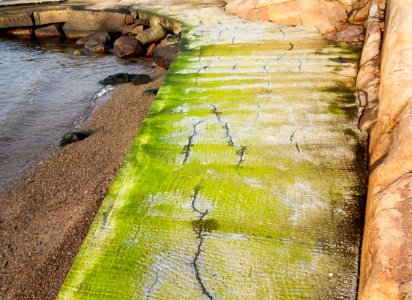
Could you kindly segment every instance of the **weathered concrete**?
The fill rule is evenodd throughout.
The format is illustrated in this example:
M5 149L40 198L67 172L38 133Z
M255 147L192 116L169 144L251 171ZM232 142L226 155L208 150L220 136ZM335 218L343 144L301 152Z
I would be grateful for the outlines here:
M125 13L109 12L96 11L84 10L79 10L69 9L68 12L68 21L64 24L63 29L69 38L78 38L83 37L98 31L118 32L122 32L123 27L125 24Z
M312 299L354 299L356 295L361 226L365 171L364 137L357 131L358 108L354 94L358 52L349 46L328 41L315 31L260 22L245 21L223 11L222 1L139 0L137 8L185 22L181 52L172 65L147 118L83 245L59 295L59 299L103 298L144 298L173 299L226 298L257 299L283 298Z
M379 105L377 121L371 128L370 141L370 173L366 220L362 257L360 288L359 299L412 299L412 293L412 225L411 221L412 177L412 87L410 83L412 76L412 2L405 0L390 0L388 3L384 42L382 52L381 84L379 95Z
M67 22L69 20L68 16L68 12L65 8L60 10L42 11L37 11L33 12L34 25L36 26L40 26Z
M14 0L12 1L1 1L0 3L0 7L15 6L24 5L43 4L55 3L59 3L67 1L68 0Z
M31 17L31 13L22 13L20 14L4 14L0 15L0 29L16 28L23 27L29 27L33 26L33 22Z

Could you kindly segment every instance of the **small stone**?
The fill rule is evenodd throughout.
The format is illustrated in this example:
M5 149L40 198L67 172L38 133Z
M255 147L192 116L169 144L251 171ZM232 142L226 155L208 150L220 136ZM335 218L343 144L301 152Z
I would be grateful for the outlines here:
M136 85L146 84L147 83L151 82L151 79L149 75L145 74L136 74L138 75L134 77L131 82Z
M121 58L126 58L143 56L146 53L140 44L136 39L132 37L122 36L115 41L114 46L114 55L115 55Z
M125 18L125 23L126 25L130 25L134 23L134 16L132 15L126 15Z
M104 43L102 42L91 40L88 40L84 46L85 48L86 49L92 52L97 53L105 53L109 51L110 50L106 48Z
M60 142L60 147L62 147L75 142L83 140L90 136L92 134L89 132L69 132L64 134Z
M152 44L147 48L146 52L146 56L149 57L153 55L153 52L156 46L156 44L154 43Z
M141 25L148 26L150 25L150 21L147 19L137 19L137 21L136 19L134 23L136 26Z
M109 33L105 31L100 31L87 36L83 38L78 39L76 42L76 44L80 45L84 45L90 40L98 42L102 42L103 44L110 43L112 39Z
M111 75L105 78L104 80L100 81L100 84L105 85L114 85L132 82L132 83L137 84L142 84L147 83L151 81L150 76L146 74L138 74L120 73L116 73L118 74Z
M333 273L329 273L328 275L329 277L333 277L335 275Z
M152 88L144 90L144 94L151 96L156 96L159 90L158 88Z
M81 51L78 49L77 49L73 51L73 54L76 55L81 55Z
M156 47L153 53L153 58L155 63L160 66L166 69L168 69L170 66L172 62L176 57L178 54L179 48L180 47L176 44L172 45L168 45L164 47Z
M142 25L140 25L135 27L131 30L131 34L136 36L137 35L144 31L144 26Z

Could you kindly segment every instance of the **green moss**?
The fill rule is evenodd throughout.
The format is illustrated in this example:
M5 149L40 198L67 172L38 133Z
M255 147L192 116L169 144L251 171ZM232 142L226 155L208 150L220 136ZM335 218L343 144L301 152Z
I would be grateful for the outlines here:
M331 71L297 72L300 55L319 51L326 57L352 59L356 54L344 46L310 38L295 41L291 52L282 59L275 59L290 48L289 42L269 41L262 43L214 45L191 48L191 41L186 32L181 54L173 63L142 127L126 157L121 169L102 206L63 286L59 298L178 298L182 296L195 299L202 297L202 288L221 298L230 297L262 299L272 294L273 298L301 298L327 299L327 292L341 290L357 276L357 264L360 233L347 221L357 214L359 196L362 191L360 178L365 175L365 149L360 147L363 137L354 133L356 104L353 95L353 80L334 75L328 59L318 58L319 69ZM348 136L360 142L358 146L348 142ZM329 272L338 273L333 281L327 277ZM240 62L235 72L229 62Z

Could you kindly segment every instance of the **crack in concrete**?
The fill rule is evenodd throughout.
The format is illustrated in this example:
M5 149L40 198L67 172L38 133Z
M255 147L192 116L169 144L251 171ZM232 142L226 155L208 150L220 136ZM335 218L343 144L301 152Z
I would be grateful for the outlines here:
M158 283L159 275L157 272L156 275L155 279L153 283L150 287L148 293L147 291L146 299L151 299L151 294L154 288Z
M278 57L277 56L277 61L278 61L288 54L288 53L294 49L294 43L293 45L290 41L289 43L290 47L282 54Z
M298 72L301 72L302 70L303 63L301 59L298 59L299 63Z
M239 167L244 161L244 157L246 154L247 147L245 146L240 146L237 152L238 157L239 155L239 160L236 166Z
M256 124L257 124L260 117L260 113L261 107L259 102L256 102L256 114L254 122L254 126L256 126Z
M219 41L221 37L222 33L224 30L223 30L219 31L219 32L217 40Z
M227 121L224 126L224 128L226 132L226 134L224 138L228 138L228 145L232 147L235 147L235 145L233 141L233 139L230 133L230 130L228 126L228 125Z
M263 70L264 70L266 74L267 86L268 89L271 89L271 84L269 78L269 69L267 68L268 66L271 62L271 60L268 60L264 66L263 65Z
M225 130L225 134L224 138L229 140L228 141L228 145L231 147L237 148L236 154L240 157L236 165L238 168L244 161L244 156L246 155L247 151L247 147L242 145L238 147L234 144L232 136L230 132L230 129L227 122L226 121L223 127ZM222 123L221 113L217 109L216 105L212 104L208 104L212 107L211 113L215 115L219 123ZM253 127L257 124L260 115L259 112L261 107L260 106L259 102L257 102L256 107L256 114ZM189 137L189 142L191 142L191 140ZM195 132L195 126L194 128L194 134Z
M188 140L188 144L185 145L183 149L184 159L183 158L183 163L184 165L187 161L189 157L191 152L191 148L194 146L193 141L194 137L198 134L197 130L197 126L206 121L206 119L204 119L200 121L193 125L193 131L192 135L189 136Z
M216 117L219 123L222 123L221 118L221 114L218 110L216 106L214 104L210 104L212 107L212 111L211 111Z
M300 155L301 151L299 146L298 143L294 141L294 137L296 132L297 132L298 129L295 129L290 137L290 142L295 145L295 147Z
M202 247L204 243L205 235L203 234L207 231L204 226L204 219L208 213L208 210L203 211L199 210L196 206L196 202L201 188L197 185L192 193L191 197L192 199L191 206L194 212L196 212L200 217L196 220L196 224L200 224L197 226L193 226L193 229L196 235L198 242L194 258L192 262L195 271L195 275L198 282L201 288L203 294L209 299L213 299L211 293L206 286L201 276L198 261L199 263L200 254L203 252Z
M196 73L195 86L197 86L199 81L199 75L202 70L207 70L210 66L212 64L212 60L210 60L207 65L199 68L198 69ZM199 62L201 58L201 52L199 55ZM220 57L217 59L220 60Z
M230 133L230 129L227 122L226 121L223 127L225 130L225 136L222 138L227 139L228 139L228 145L231 147L236 147L233 141L233 139ZM217 108L214 104L210 104L210 105L212 108L211 112L215 115L219 123L223 123L221 116L221 112L219 112ZM261 107L259 106L258 106L259 108ZM258 115L258 112L257 113Z
M286 38L286 34L280 26L279 29L279 30L282 34L284 38Z

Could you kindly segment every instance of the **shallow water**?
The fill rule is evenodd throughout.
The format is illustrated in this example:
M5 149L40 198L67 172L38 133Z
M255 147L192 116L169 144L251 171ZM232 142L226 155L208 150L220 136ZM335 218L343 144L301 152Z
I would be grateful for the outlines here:
M60 138L64 132L74 129L82 124L98 103L102 102L110 94L97 82L107 76L119 72L141 73L150 71L150 62L143 60L137 63L129 60L121 60L111 55L87 55L77 56L72 54L77 45L71 42L62 42L58 40L37 41L27 40L12 40L0 37L0 51L1 55L0 66L0 196L6 192L26 171L38 163L56 149Z

